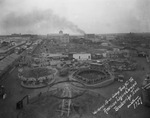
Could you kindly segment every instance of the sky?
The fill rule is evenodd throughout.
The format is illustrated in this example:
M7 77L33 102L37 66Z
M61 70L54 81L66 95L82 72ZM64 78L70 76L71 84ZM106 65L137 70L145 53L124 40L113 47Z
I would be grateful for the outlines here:
M95 33L95 34L110 33L117 33L140 32L150 32L150 0L0 0L0 16L1 14L0 23L0 34L24 33L39 34L43 34L58 33L61 29L66 33L74 34Z

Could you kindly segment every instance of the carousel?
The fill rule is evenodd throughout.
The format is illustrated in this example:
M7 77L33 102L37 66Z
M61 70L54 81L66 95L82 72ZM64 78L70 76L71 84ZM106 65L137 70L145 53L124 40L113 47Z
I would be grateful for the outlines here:
M48 68L43 67L33 68L25 67L23 68L19 68L18 70L19 74L18 72L18 77L19 77L21 81L21 85L24 87L29 88L37 88L46 86L54 82L54 76L55 70Z

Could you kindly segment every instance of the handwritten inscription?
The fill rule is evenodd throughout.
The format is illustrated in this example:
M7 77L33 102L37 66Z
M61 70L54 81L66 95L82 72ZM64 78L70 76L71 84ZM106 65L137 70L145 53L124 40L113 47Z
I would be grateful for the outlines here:
M128 108L132 105L134 106L134 109L138 107L138 105L142 104L142 100L141 97L137 96L136 98L131 101L129 105L127 105L127 109Z
M141 89L137 86L137 82L131 77L129 80L124 83L124 85L123 85L120 87L119 87L117 92L113 94L112 94L111 98L110 98L106 100L105 101L103 105L95 111L94 110L93 114L97 114L97 112L102 111L104 111L104 113L108 114L108 112L112 109L116 111L117 111L121 108L126 104L128 104L127 107L128 108L130 108L132 105L134 109L138 107L138 105L142 104L142 101L140 96L136 96L136 93Z

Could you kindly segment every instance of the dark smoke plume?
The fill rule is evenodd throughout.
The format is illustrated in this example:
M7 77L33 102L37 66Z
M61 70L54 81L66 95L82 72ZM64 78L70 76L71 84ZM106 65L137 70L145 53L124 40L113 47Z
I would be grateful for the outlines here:
M4 2L4 0L0 0L0 4L1 6Z
M38 34L45 33L50 33L54 31L59 31L61 29L66 30L70 30L72 32L77 33L84 34L84 31L80 29L75 25L71 22L64 18L57 16L59 15L54 14L52 10L43 10L45 11L38 10L34 10L34 11L27 13L23 13L21 14L14 12L7 14L2 20L2 22L1 26L5 34L6 33L40 33Z

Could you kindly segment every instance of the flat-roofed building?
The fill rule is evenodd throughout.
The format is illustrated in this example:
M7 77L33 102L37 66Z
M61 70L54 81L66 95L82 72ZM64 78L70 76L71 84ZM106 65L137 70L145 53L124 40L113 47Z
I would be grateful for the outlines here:
M73 58L79 60L91 60L91 54L89 53L75 53L74 55L73 53Z
M54 39L56 42L61 43L69 43L70 41L69 34L63 34L62 30L61 32L60 30L59 34L49 34L47 35L47 39Z

